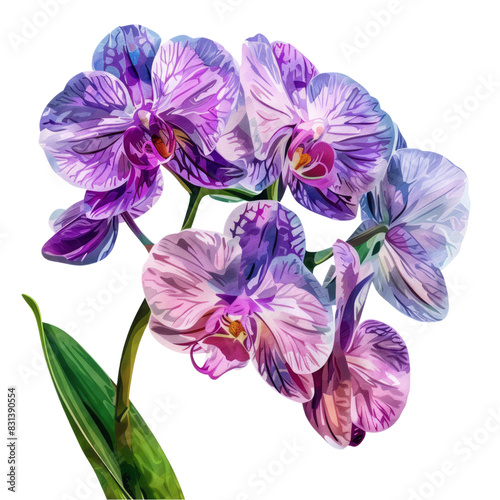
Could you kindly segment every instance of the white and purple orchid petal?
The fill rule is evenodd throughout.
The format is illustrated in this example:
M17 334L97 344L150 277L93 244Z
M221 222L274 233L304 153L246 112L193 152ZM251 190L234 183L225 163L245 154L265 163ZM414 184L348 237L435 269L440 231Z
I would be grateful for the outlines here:
M379 293L393 306L410 317L422 321L439 321L446 317L448 310L448 296L444 278L440 270L431 260L424 248L403 227L395 226L387 233L385 241L379 254L379 265L374 277L374 284Z
M239 167L246 173L246 177L238 182L238 186L244 189L255 193L259 193L274 183L278 178L282 170L283 159L283 155L285 148L285 144L280 147L276 148L274 155L263 160L259 160L255 157L255 153L251 135L250 125L246 109L243 92L240 92L237 108L233 112L227 125L217 145L216 152L220 154L225 160Z
M333 251L335 266L336 292L336 311L335 322L336 334L340 343L340 347L344 351L359 323L369 289L372 281L373 275L370 267L361 267L359 256L354 248L349 244L338 239L333 246Z
M41 252L45 258L52 261L76 265L86 265L95 263L106 258L114 247L118 231L118 220L115 218L99 221L88 219L84 213L83 202L79 202L79 207L75 204L59 217L53 226L59 229L54 236L46 242Z
M193 143L189 137L180 130L176 129L175 134L177 141L177 147L175 155L168 163L168 168L185 180L197 186L214 189L215 188L221 189L233 186L245 178L247 174L243 164L229 162L224 158L215 150L209 155L203 155L197 146Z
M252 300L261 308L252 314L264 325L253 337L256 352L260 349L270 349L269 344L276 347L276 354L295 374L305 374L314 373L325 364L332 350L334 332L332 307L328 305L328 295L313 275L295 254L287 257L274 259L257 289L252 293ZM263 335L259 337L258 333L263 331Z
M414 149L399 150L393 155L386 175L380 184L362 201L363 218L372 218L378 222L386 223L390 227L401 224L423 246L436 266L442 268L454 258L459 250L466 231L469 213L469 206L467 178L464 172L442 156L431 152L424 152Z
M40 142L52 167L62 178L78 187L99 191L112 189L126 182L130 174L131 167L123 149L122 137L125 131L133 122L134 109L127 89L123 83L111 74L104 72L89 72L79 74L69 81L64 90L49 103L42 116L40 123Z
M292 44L280 42L275 42L271 44L272 50L280 71L283 85L295 107L303 110L307 109L307 87L312 79L319 73L316 67L298 50Z
M215 149L217 142L225 127L238 98L239 87L238 68L232 57L221 45L204 38L194 39L187 37L179 37L163 44L160 48L153 64L152 75L154 97L153 112L157 114L164 120L183 130L206 155Z
M337 448L344 448L350 445L353 440L353 426L351 416L352 393L350 375L345 357L338 345L323 368L314 374L314 385L315 389L313 398L304 404L304 411L311 425L326 442Z
M149 210L159 198L161 194L163 186L163 180L161 171L157 168L154 170L146 170L134 169L127 183L107 192L87 191L84 199L87 217L94 219L104 219L122 214L128 212L135 218L143 214Z
M291 135L294 126L301 121L300 111L291 100L283 81L281 71L272 48L268 40L262 34L247 40L243 47L243 57L241 69L241 84L244 90L246 102L246 107L250 123L255 152L257 159L264 160L275 154L275 150L285 137Z
M281 352L276 339L266 323L256 317L251 317L248 322L250 334L256 338L258 343L253 353L252 359L255 366L259 373L265 381L282 395L294 401L304 403L312 398L314 391L313 374L296 374L287 363L282 352Z
M324 129L321 140L331 145L335 152L334 170L336 179L332 186L335 192L345 195L361 195L372 189L387 167L395 143L395 130L392 120L380 107L378 102L359 84L345 75L329 73L317 75L311 82L308 88L308 111L310 120L324 120Z
M337 193L331 188L325 188L321 189L303 182L296 176L290 176L289 186L292 194L297 202L309 210L317 214L322 215L328 218L339 220L351 220L356 217L357 209L357 198L349 195L342 195Z
M206 315L213 312L222 305L227 305L223 295L239 296L235 278L239 272L241 257L241 250L238 245L219 234L206 231L187 230L180 233L167 236L154 246L145 265L143 273L143 285L145 296L154 316L167 327L178 330L189 331Z
M276 201L253 201L239 206L231 213L227 220L224 233L229 238L234 238L239 244L242 250L242 280L250 288L256 286L265 273L274 258L290 255L296 255L299 259L303 260L306 250L305 234L299 218L291 211Z
M155 339L163 345L171 350L181 353L190 354L193 348L207 336L206 327L207 323L210 319L212 313L210 312L203 316L187 331L179 331L168 326L158 319L152 314L149 321L149 328Z
M407 348L403 340L394 329L387 325L378 321L364 321L356 331L345 351L351 377L353 403L351 414L354 424L365 431L370 432L379 432L388 428L396 422L404 409L408 397L410 385L410 366Z
M191 352L204 352L207 356L203 366L198 366L193 358L193 364L197 370L201 373L209 375L214 380L231 370L243 368L249 363L250 357L248 352L241 342L233 337L226 335L209 335Z
M395 131L395 138L394 151L407 148L407 142L401 132L398 126L394 123Z
M134 105L140 107L153 98L151 79L151 72L153 61L161 42L160 36L151 30L139 25L119 26L110 33L100 42L93 55L93 68L98 71L104 71L112 74L123 82L129 90Z
M74 204L67 209L66 210L62 209L55 210L50 216L49 225L54 232L56 232L85 213L85 206L84 202L80 201Z

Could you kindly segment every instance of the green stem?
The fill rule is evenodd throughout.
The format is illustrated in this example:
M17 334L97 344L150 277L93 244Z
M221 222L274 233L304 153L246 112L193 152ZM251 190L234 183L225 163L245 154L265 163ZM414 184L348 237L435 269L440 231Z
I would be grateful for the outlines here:
M130 389L135 361L139 345L148 323L151 312L145 299L139 309L130 328L123 350L120 365L117 384L117 392L115 410L115 422L116 452L122 474L123 483L134 499L142 499L143 497L139 484L138 476L134 463L132 440L132 432L130 418Z
M269 200L280 201L279 197L280 183L280 179L278 178L272 185L267 188L266 193Z
M330 248L316 252L306 252L304 263L312 273L316 267L327 261L333 256L333 251L331 247ZM388 227L384 225L380 225L366 231L355 237L346 241L357 250L363 245L371 240L375 235L388 232Z
M358 247L363 244L367 242L376 235L382 233L388 233L388 227L384 225L380 225L375 227L374 227L347 241L350 245L354 247Z
M203 188L199 188L190 192L190 199L189 204L184 221L182 228L182 230L188 229L192 228L198 210L201 202L204 197L208 194L210 194L209 190Z
M138 348L148 323L151 312L145 299L141 305L134 319L125 342L120 363L117 385L117 397L115 407L115 422L116 452L122 473L123 483L136 500L144 498L139 485L138 474L134 464L132 433L130 418L130 393L133 371ZM201 201L210 191L201 188L193 188L190 192L190 200L182 230L192 227ZM130 214L126 213L124 219L134 233L149 251L153 243L145 237L135 223Z
M131 215L127 211L121 214L123 219L129 227L133 233L146 248L149 251L152 246L154 246L153 242L142 232Z

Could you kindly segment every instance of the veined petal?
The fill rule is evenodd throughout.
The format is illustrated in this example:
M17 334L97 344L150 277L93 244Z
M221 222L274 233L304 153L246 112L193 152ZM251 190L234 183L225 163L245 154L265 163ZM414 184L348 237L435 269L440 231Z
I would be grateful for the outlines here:
M89 220L83 213L83 202L79 208L74 204L66 213L60 216L54 227L60 227L56 234L43 245L42 253L45 258L52 261L76 265L86 265L95 263L106 258L114 247L118 231L118 219L114 218L100 221Z
M340 343L340 347L344 351L359 323L373 276L370 272L371 268L361 268L359 256L354 248L341 240L337 240L333 246L333 251L335 266L336 292L336 309L335 322L336 334Z
M407 148L407 142L401 132L398 126L394 123L395 131L395 138L394 151Z
M187 37L179 37L165 43L161 46L153 64L152 75L154 98L153 111L166 121L183 130L205 154L211 153L224 129L238 97L239 87L238 68L232 57L221 45L204 38L194 39Z
M240 295L236 285L241 257L241 250L235 242L229 241L222 235L206 231L187 230L180 233L167 236L154 246L145 265L143 275L143 284L145 295L153 315L167 327L182 331L191 330L202 318L222 305L227 305L222 295Z
M163 345L171 350L182 353L190 353L193 347L207 336L206 327L207 322L211 315L211 311L200 318L197 323L192 326L189 330L181 331L171 328L158 319L152 314L149 322L149 328L155 338Z
M423 246L436 266L442 268L454 258L458 252L467 227L469 208L467 178L464 172L442 156L431 152L424 152L414 149L405 149L396 152L392 158L386 175L382 181L362 203L363 218L371 218L386 223L390 226L401 225Z
M352 441L353 427L351 417L351 382L347 363L344 355L339 349L334 347L334 351L324 367L314 374L314 382L315 390L313 398L304 404L304 409L306 416L313 427L327 443L338 448L344 448L350 445Z
M418 242L403 227L397 226L389 230L379 255L379 267L374 277L374 284L379 293L391 304L399 310L410 317L422 321L439 321L446 317L448 310L448 296L444 278L438 267L433 264L428 254Z
M292 45L288 43L278 42L272 43L272 49L281 74L281 79L290 99L295 106L300 109L307 109L307 87L312 79L319 73L316 67L298 50Z
M159 198L163 187L162 173L158 168L154 170L142 170L134 168L132 173L127 183L107 192L103 192L87 191L84 199L87 211L86 216L92 219L104 219L121 214L128 211L134 218L140 216L150 209Z
M247 40L243 47L243 57L241 69L241 84L244 90L248 115L257 159L263 160L274 155L277 146L285 135L289 135L296 124L300 122L299 112L291 100L283 82L281 71L272 48L268 40L262 34Z
M256 159L251 133L250 125L246 109L244 96L241 91L237 107L233 112L227 125L217 145L216 152L220 154L224 159L236 166L241 168L246 175L243 179L238 182L238 185L247 190L257 193L262 191L274 183L282 172L283 158L286 144L277 147L273 156L262 160Z
M59 209L53 212L51 216L50 215L49 225L54 232L56 232L85 213L85 206L84 202L80 201L74 204L67 209Z
M351 376L353 403L351 414L353 423L368 432L378 432L386 429L394 424L401 414L406 404L410 386L410 368L408 352L403 340L394 329L383 323L376 321L365 321L356 331L345 351Z
M152 99L153 95L151 81L151 72L153 61L161 42L160 36L153 31L139 25L119 26L110 33L100 42L93 55L93 68L98 71L104 71L112 74L123 82L129 90L134 105L140 107Z
M176 129L175 134L178 146L173 159L168 162L168 167L185 180L197 186L211 188L217 188L221 189L233 186L243 179L247 174L242 164L227 162L216 150L207 156L203 155L198 148L184 132Z
M341 220L351 220L355 218L357 211L357 198L349 195L344 195L337 193L331 188L327 188L321 189L302 182L295 176L290 176L290 181L289 186L292 194L297 202L309 210L315 213L332 219Z
M264 275L272 260L277 257L282 257L293 254L303 260L306 249L305 236L301 222L296 215L278 202L274 201L255 201L238 206L230 215L226 223L224 234L228 237L235 238L242 249L242 276L249 287L255 286ZM255 279L255 283L251 282Z
M253 314L265 325L259 331L262 335L254 335L256 351L265 348L264 344L269 343L276 345L277 355L297 374L306 374L315 372L325 364L332 350L334 332L332 307L328 305L327 293L298 257L294 255L283 258L274 259L259 287L252 295L252 300L262 308Z
M207 374L213 379L217 379L225 373L231 370L243 368L248 364L250 357L248 352L240 341L228 335L209 335L197 346L196 351L202 351L206 353L207 357L202 367L195 364L193 358L193 363L196 369L201 373Z
M104 72L86 72L78 75L68 82L64 90L49 103L42 116L40 123L40 142L52 167L62 178L76 186L97 191L105 191L116 187L126 182L130 174L131 166L123 150L122 138L125 131L133 122L134 109L127 89L123 83L111 74Z
M313 374L296 374L286 362L283 353L281 352L276 339L265 322L256 317L250 317L248 323L250 332L259 342L253 353L253 362L259 373L267 383L277 390L282 395L294 401L303 403L311 399L314 393Z
M345 75L334 73L316 75L308 87L308 111L310 120L324 120L325 124L324 136L320 139L332 146L336 153L334 168L337 180L332 186L336 193L360 196L373 188L376 182L384 173L393 150L395 139L395 132L392 120L380 107L378 102L359 84Z

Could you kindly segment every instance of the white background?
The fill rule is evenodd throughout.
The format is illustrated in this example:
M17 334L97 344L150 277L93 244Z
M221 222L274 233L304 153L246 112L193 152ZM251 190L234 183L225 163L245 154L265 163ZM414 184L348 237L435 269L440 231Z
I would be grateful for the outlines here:
M140 272L147 253L124 226L111 256L98 265L80 268L44 261L39 250L51 234L47 221L53 210L69 206L84 194L54 175L37 143L39 118L47 102L77 73L91 69L91 57L96 44L117 25L144 24L167 39L176 35L205 36L219 41L240 60L242 40L261 31L268 39L292 42L323 71L344 72L364 85L399 125L411 146L437 150L465 170L469 177L472 209L468 234L458 258L444 270L451 300L450 315L440 324L423 324L408 320L372 292L364 316L389 323L407 339L412 363L412 387L408 405L397 425L380 435L369 435L359 448L339 451L329 447L309 425L300 407L270 390L251 366L213 381L193 370L189 357L170 352L146 333L140 348L132 389L132 400L150 424L175 469L187 500L373 499L388 500L499 498L500 433L498 263L499 116L500 88L498 8L491 0L468 2L420 0L328 1L221 0L217 10L212 0L194 1L66 0L29 39L19 42L26 19L45 22L39 1L8 2L2 21L2 175L0 232L2 365L6 367L3 386L17 385L19 398L19 453L18 498L69 499L104 498L62 412L43 359L33 316L20 295L27 292L38 301L45 320L71 332L114 379L124 339L141 298ZM179 230L188 197L168 176L165 191L159 204L138 222L152 240ZM306 228L309 249L318 250L349 236L358 223L336 223L304 211L287 195L284 202L299 214ZM209 201L203 203L195 226L220 231L232 206ZM297 456L283 464L279 462L286 444L297 447ZM126 283L119 292L110 293L109 287L117 289L116 274ZM90 305L93 300L110 302L95 312ZM270 480L256 478L263 469ZM489 91L482 83L492 81Z

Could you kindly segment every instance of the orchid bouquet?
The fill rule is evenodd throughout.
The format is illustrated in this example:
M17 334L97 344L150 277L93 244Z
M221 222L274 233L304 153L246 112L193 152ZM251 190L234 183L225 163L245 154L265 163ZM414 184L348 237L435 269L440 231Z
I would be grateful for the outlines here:
M77 74L48 104L40 121L40 142L55 173L84 191L83 199L50 217L54 234L42 248L45 259L75 265L91 265L110 256L121 224L129 227L149 253L143 269L144 302L140 306L125 342L117 382L113 382L78 343L62 330L43 322L35 300L25 296L37 319L45 356L57 392L76 437L96 473L107 498L184 498L164 452L129 399L134 360L147 325L160 344L189 355L195 369L213 379L252 363L268 385L279 394L303 405L306 419L326 442L336 447L358 446L368 433L386 430L400 417L408 397L410 365L406 343L390 325L361 317L371 284L395 308L418 321L444 320L448 310L447 288L441 269L457 255L468 221L467 175L440 154L410 149L395 123L363 86L343 74L321 72L290 43L271 43L261 34L244 42L241 67L222 46L208 39L180 36L163 43L154 31L136 25L117 28L102 40L93 55L93 70ZM164 173L170 182L179 182L191 198L181 231L153 243L140 231L136 219L154 207L162 192ZM324 218L354 220L360 206L360 226L348 240L332 238L330 247L318 252L309 252L299 217L281 203L287 188L300 205ZM227 219L223 234L196 228L195 214L205 195L223 202L238 203ZM332 259L332 265L322 285L314 275L315 267Z

